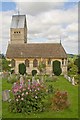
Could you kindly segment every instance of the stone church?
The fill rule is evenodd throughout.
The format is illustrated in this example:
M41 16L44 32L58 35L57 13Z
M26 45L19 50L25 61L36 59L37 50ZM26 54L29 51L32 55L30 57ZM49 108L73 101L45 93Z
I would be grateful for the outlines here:
M29 74L31 74L31 71L34 69L38 71L36 72L39 72L37 67L38 67L40 61L44 61L46 65L46 73L48 74L52 73L53 69L53 61L58 60L60 63L62 70L62 74L68 73L67 72L67 55L61 43L36 43L38 44L34 43L33 44L31 43L27 43L27 28L26 15L13 15L12 18L11 26L10 31L10 43L8 45L7 51L6 55L7 59L12 60L14 69L16 74L18 73L18 68L20 63L25 63L26 67L26 72Z

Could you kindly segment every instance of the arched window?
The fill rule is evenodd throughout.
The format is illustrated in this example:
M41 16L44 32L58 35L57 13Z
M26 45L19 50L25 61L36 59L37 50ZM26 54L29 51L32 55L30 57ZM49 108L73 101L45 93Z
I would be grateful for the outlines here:
M38 62L37 59L34 59L33 62L33 67L37 67L38 66Z
M11 66L14 67L15 67L15 60L13 58L11 61Z
M64 65L64 59L62 59L62 65Z
M26 58L25 63L26 67L29 67L29 60L27 59Z

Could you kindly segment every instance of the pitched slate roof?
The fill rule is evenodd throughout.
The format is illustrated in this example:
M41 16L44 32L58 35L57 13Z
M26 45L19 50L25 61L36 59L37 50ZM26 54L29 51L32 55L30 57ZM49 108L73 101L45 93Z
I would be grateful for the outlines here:
M24 28L24 26L26 19L26 15L13 15L12 17L11 28Z
M8 46L7 53L6 54L7 58L37 58L35 57L40 58L67 58L67 55L63 47L60 43L43 43L41 44L9 44Z

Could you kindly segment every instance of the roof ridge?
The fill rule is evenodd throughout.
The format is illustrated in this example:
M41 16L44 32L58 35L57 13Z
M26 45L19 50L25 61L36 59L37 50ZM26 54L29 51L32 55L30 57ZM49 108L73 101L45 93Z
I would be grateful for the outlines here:
M19 16L27 16L25 14L23 15L12 15L12 17Z

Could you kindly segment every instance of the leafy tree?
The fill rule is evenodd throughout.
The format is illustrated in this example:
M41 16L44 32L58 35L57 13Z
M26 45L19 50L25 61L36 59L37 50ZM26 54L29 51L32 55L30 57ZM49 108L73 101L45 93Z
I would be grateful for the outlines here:
M9 61L4 58L3 60L2 58L2 71L10 71L11 67L8 65L10 65L10 61Z
M79 68L75 65L73 65L68 72L69 75L73 76L77 75L78 69Z
M0 58L0 73L2 70L2 60Z
M72 66L75 64L71 61L68 62L67 70L69 71L72 67Z
M22 64L19 64L19 73L23 75L26 74L26 67L24 63L20 63Z
M78 72L80 75L80 54L78 57L74 62L74 63L78 68Z
M38 69L40 72L41 73L45 73L46 69L46 65L42 60L39 64Z
M5 59L5 58L4 54L0 54L0 59Z
M60 62L56 60L56 61L53 62L53 73L58 76L62 73L62 71L61 67Z

